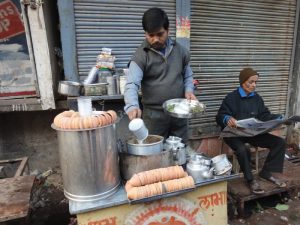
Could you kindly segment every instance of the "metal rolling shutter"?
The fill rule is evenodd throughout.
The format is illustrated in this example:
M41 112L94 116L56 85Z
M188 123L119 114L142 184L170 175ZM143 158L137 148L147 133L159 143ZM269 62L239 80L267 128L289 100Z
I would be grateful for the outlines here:
M174 37L175 35L176 1L172 0L161 1L157 0L151 1L145 1L121 0L117 1L107 0L93 0L86 1L78 0L74 0L75 27L77 51L78 71L81 80L83 80L88 73L91 67L94 66L97 56L100 52L102 47L111 48L117 59L116 64L116 68L126 68L128 62L135 50L141 43L144 38L144 32L142 26L142 16L145 11L152 7L159 7L167 12L170 22L170 35Z
M260 73L260 79L256 90L263 96L265 103L273 113L280 113L285 114L287 102L288 90L288 84L293 46L294 30L296 10L296 0L283 1L261 0L250 1L244 0L230 0L226 1L208 0L191 0L191 63L195 78L199 79L200 83L199 88L201 93L198 93L199 99L207 105L207 111L205 115L199 119L194 119L190 120L190 125L193 130L193 135L200 136L213 135L217 130L215 119L216 113L225 95L239 86L238 79L239 71L246 66L251 66Z

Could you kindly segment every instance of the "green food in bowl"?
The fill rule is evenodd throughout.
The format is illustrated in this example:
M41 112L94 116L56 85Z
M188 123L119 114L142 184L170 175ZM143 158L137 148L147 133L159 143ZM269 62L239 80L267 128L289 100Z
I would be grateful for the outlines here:
M201 107L198 105L194 106L190 108L190 113L199 113L203 111L202 107Z
M166 108L168 110L166 111L173 112L174 112L175 104L168 104Z

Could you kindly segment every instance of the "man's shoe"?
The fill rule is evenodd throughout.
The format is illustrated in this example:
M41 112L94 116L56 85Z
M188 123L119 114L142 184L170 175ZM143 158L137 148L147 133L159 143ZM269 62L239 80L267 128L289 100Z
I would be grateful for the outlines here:
M281 179L276 178L271 175L270 176L266 176L263 172L260 172L259 175L259 177L272 183L276 185L281 188L283 188L287 186L285 182L280 180Z
M248 185L252 193L257 194L263 194L266 192L260 187L260 183L259 185L258 181L254 180L250 182L249 181Z

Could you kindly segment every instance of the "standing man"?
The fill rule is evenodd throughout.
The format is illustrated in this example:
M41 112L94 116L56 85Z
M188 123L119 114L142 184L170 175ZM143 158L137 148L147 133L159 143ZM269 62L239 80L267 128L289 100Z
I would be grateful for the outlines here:
M217 114L216 119L217 123L223 128L227 126L234 128L237 128L237 120L247 119L252 117L262 121L266 121L274 119L282 119L282 115L276 114L271 114L267 107L265 105L262 97L255 92L255 89L258 81L259 75L256 71L251 68L244 68L240 73L239 78L240 86L234 91L228 94L223 101L221 106ZM265 192L254 178L251 170L249 149L245 145L246 142L253 146L267 148L270 150L263 167L259 174L259 177L269 181L280 187L285 187L286 183L272 176L272 172L277 172L281 173L283 170L283 164L286 145L285 141L281 138L268 133L257 135L253 137L228 137L223 139L232 149L237 156L238 161L251 191L256 194L261 194Z
M172 40L169 36L169 22L167 14L161 8L151 8L145 12L142 19L142 23L145 34L145 39L133 55L129 64L129 73L126 84L124 96L125 100L125 110L130 120L142 117L148 129L150 134L160 135L166 138L171 135L181 137L185 143L187 140L187 119L182 119L171 117L164 113L162 105L166 100L177 98L185 98L189 100L195 100L197 99L193 92L193 75L190 66L190 57L188 51L178 43ZM141 86L142 97L143 113L138 101L138 91Z

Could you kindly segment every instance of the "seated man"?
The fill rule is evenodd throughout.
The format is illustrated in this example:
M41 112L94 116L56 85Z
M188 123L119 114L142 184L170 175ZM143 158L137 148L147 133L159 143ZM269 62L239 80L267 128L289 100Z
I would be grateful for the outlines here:
M265 121L275 119L281 119L283 115L275 114L271 114L267 107L265 105L262 97L255 92L256 85L258 81L259 75L256 71L251 68L245 68L240 73L239 77L240 87L227 95L223 101L216 116L216 122L220 125L222 129L227 126L235 128L237 125L237 120L247 119L252 117L262 121ZM230 137L224 138L225 143L232 148L232 149L237 156L238 161L251 191L256 194L260 194L264 193L259 184L254 178L251 169L249 149L244 144L248 143L253 146L267 148L270 150L263 167L259 174L260 177L273 183L280 187L285 187L286 184L273 176L271 172L283 172L283 167L284 157L286 146L286 142L281 138L268 133L263 134L250 137Z

